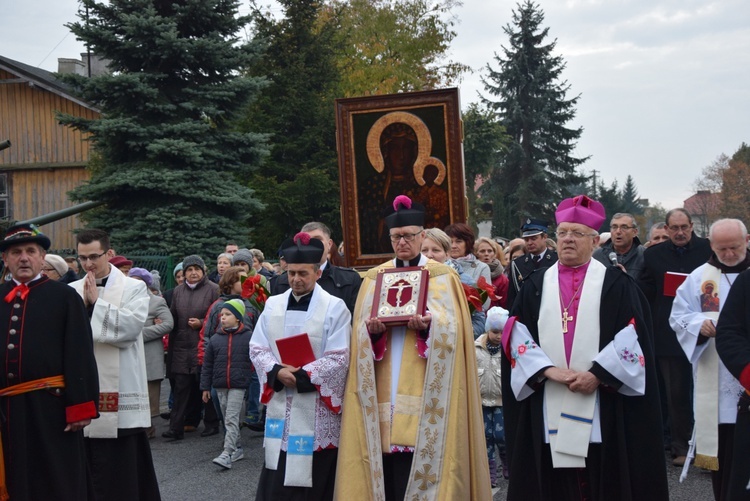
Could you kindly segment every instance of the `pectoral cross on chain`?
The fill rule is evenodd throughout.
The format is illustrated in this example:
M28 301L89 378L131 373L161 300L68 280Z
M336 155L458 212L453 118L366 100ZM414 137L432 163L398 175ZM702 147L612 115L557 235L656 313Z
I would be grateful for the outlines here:
M563 310L562 321L563 325L562 330L563 334L568 332L568 323L569 321L573 321L573 316L568 314L567 308Z

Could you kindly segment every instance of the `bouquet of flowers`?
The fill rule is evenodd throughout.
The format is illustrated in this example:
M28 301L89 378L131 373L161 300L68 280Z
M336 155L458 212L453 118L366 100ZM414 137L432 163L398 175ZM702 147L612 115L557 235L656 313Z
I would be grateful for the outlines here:
M246 299L262 313L266 302L270 294L268 281L265 276L258 273L252 268L248 276L241 277L242 289L241 296Z
M485 278L480 276L475 287L462 282L462 286L469 305L470 311L472 314L477 311L481 312L483 309L483 305L488 297L493 301L497 301L500 299L495 295L495 290L492 284L488 283Z

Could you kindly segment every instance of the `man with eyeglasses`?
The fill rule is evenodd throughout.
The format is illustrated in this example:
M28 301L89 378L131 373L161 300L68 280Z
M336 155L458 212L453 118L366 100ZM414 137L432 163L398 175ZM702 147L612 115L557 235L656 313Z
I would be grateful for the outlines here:
M44 276L41 272L50 240L33 225L19 224L9 228L0 242L3 262L13 278L0 286L0 323L3 327L3 341L0 345L0 401L2 412L0 422L3 450L0 461L4 461L5 482L0 491L6 490L12 500L88 500L91 479L86 462L86 453L82 429L97 417L98 384L91 332L83 303L76 293L66 285Z
M693 424L693 408L691 396L693 391L692 367L669 324L669 319L675 295L674 280L676 276L668 273L677 273L684 277L708 261L711 254L709 241L694 234L691 216L683 207L668 211L665 221L670 241L647 248L644 254L644 267L639 279L639 283L651 306L655 336L654 342L661 387L663 383L662 406L667 415L665 420L670 438L669 442L674 466L683 466L686 460Z
M115 256L107 232L96 229L84 229L76 235L78 259L86 273L84 278L69 284L83 298L90 320L99 375L99 418L85 429L87 457L96 499L118 500L133 499L160 500L159 488L154 470L147 430L151 424L151 419L142 331L148 312L150 299L144 282L128 277L108 261Z
M621 265L629 275L637 279L640 275L643 265L643 253L645 249L638 238L639 229L633 215L628 213L615 213L610 222L611 240L594 252L593 257L606 266L614 265L610 257L610 253L615 253L617 264Z
M522 237L527 252L513 260L510 265L510 284L508 290L507 305L510 309L524 282L532 272L552 266L558 259L557 252L548 249L546 241L548 237L548 223L543 220L528 218L521 227Z
M384 499L388 500L421 499L491 499L489 472L469 310L458 275L452 268L428 259L420 253L424 237L425 208L402 194L394 200L392 213L384 219L396 258L368 271L362 283L354 314L350 351L351 355L344 399L336 485L336 499ZM418 267L429 271L426 304L428 312L416 312L404 326L387 326L372 313L377 279L386 269Z
M668 500L668 488L662 448L651 329L645 299L631 279L617 267L606 267L591 257L599 242L598 230L605 219L604 206L586 196L582 195L561 201L556 212L559 262L529 277L522 288L503 331L502 383L507 455L510 473L507 499L604 500Z

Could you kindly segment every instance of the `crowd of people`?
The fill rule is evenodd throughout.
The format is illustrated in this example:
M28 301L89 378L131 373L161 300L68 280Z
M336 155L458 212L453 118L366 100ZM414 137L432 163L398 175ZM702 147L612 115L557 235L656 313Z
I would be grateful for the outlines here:
M607 216L601 203L582 195L558 203L553 235L546 220L527 218L518 237L506 243L477 235L464 223L425 229L429 208L398 195L384 220L395 258L363 273L337 265L339 248L326 224L311 221L279 246L277 266L267 263L263 252L228 243L210 272L202 255L188 255L172 270L177 287L162 291L161 276L116 253L106 232L88 228L77 233L77 256L66 258L46 253L52 242L35 227L22 224L9 228L0 245L7 273L0 310L7 343L0 350L0 395L5 479L0 473L0 499L161 499L148 441L156 438L154 419L169 419L165 440L182 440L203 423L202 438L223 433L223 445L212 462L221 470L244 458L240 430L244 426L264 434L264 460L256 500L442 499L492 499L491 488L507 481L508 499L669 499L666 470L669 463L687 475L691 464L710 471L715 500L750 499L750 427L750 284L747 228L739 219L721 219L712 225L707 239L695 235L689 212L675 208L640 241L636 217L625 212ZM170 381L169 410L159 408L162 379ZM36 482L33 471L47 471L49 482ZM605 242L598 230L608 219L610 231Z

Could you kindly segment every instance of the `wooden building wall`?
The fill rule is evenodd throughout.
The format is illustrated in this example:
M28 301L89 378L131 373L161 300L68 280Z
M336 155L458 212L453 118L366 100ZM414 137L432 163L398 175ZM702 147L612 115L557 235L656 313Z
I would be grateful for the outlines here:
M74 168L40 169L33 169L13 171L10 183L10 189L13 209L12 218L21 221L60 210L76 204L68 201L66 193L88 179L88 173L82 166ZM78 216L72 216L40 227L41 231L51 238L53 249L75 248L72 230L81 226Z
M89 158L90 146L82 133L59 124L55 118L56 111L93 119L98 118L98 113L61 95L25 82L2 82L6 80L17 80L18 76L0 69L0 141L10 139L12 147L0 152L0 171L8 174L10 219L20 221L63 209L76 204L67 198L67 192L89 178L85 166ZM70 217L44 226L40 229L51 238L54 248L72 248L74 240L71 230L79 226L78 217Z
M55 118L55 110L90 119L98 118L99 114L62 96L25 82L3 84L3 80L14 80L16 76L4 71L0 70L0 136L1 140L10 139L13 147L0 152L0 169L17 168L69 166L73 164L81 165L88 161L90 147L81 132L59 124Z

